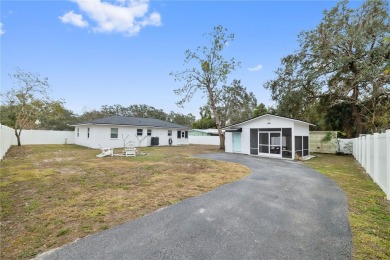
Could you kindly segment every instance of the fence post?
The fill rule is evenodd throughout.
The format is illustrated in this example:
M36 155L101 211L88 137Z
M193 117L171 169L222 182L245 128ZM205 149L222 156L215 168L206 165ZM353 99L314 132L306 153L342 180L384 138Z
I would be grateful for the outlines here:
M379 133L374 133L373 138L374 138L373 142L374 146L373 152L374 150L374 154L373 171L373 176L374 182L376 182L377 184L379 177L379 153L380 155L379 146Z
M360 163L363 168L364 166L364 150L365 152L364 147L365 149L364 142L364 138L363 140L364 136L362 135L359 137L360 141L360 149L361 153L360 155L360 159L359 163Z
M354 154L355 160L358 156L358 139L356 138L354 138L353 148L354 150Z
M371 162L371 155L370 157L371 146L370 135L366 135L365 138L366 136L366 172L369 173L374 180L374 182L376 182L376 178L375 180L374 177L372 170L371 172L371 164L374 162Z
M359 137L356 138L357 142L357 150L358 148L357 154L357 158L356 158L359 163L361 163L361 138Z
M360 156L360 140L358 136L356 139L355 137L356 141L356 146L357 148L356 157L355 157L359 163L360 158L359 160Z
M365 170L367 170L366 167L366 153L367 149L366 136L364 135L360 138L362 138L362 159L361 164Z
M361 154L360 149L360 140L358 137L354 139L356 139L356 148L357 146L356 158L359 162L360 158L359 160L360 156L360 152Z
M386 190L385 192L387 196L387 200L390 200L390 129L386 130L386 144L387 142L386 149L387 147L386 152L387 159L386 157L387 162L387 166L385 170L386 176Z

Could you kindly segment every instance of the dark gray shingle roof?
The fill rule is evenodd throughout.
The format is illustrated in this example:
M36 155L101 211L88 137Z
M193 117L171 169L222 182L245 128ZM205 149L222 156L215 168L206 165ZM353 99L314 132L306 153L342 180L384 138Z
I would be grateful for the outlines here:
M146 126L164 128L179 128L184 129L182 128L188 129L188 127L172 123L157 119L145 118L130 117L118 116L113 116L109 117L100 119L92 120L74 125L84 125L88 124L97 125L119 125L140 126Z

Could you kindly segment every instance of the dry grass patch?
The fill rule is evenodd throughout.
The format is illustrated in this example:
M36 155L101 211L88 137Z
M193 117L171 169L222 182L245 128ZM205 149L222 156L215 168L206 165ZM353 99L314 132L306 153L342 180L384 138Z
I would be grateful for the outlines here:
M349 215L349 219L353 236L354 254L354 259L390 259L390 213L389 202L386 201L385 195L380 189L365 172L363 168L356 162L352 156L341 156L320 154L316 154L317 157L304 163L333 179L345 192L348 198Z
M194 154L219 152L215 146L193 146L140 148L149 155L136 157L116 157L96 158L95 156L99 151L72 145L40 145L34 146L11 147L4 160L0 162L1 171L0 176L1 221L0 232L2 259L24 259L33 257L42 252L68 243L76 239L122 223L154 211L160 208L213 189L223 184L237 180L249 174L250 170L244 166L238 164L192 158Z

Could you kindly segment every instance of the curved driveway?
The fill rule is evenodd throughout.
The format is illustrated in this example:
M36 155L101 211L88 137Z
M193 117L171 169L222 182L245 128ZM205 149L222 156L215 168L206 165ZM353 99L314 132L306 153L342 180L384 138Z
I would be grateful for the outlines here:
M348 219L347 202L344 193L333 181L298 162L284 160L261 158L244 155L220 153L220 154L203 155L199 157L242 163L252 169L252 174L242 180L222 186L210 192L191 198L138 219L85 238L53 251L40 255L38 259L246 259L351 259L352 241Z

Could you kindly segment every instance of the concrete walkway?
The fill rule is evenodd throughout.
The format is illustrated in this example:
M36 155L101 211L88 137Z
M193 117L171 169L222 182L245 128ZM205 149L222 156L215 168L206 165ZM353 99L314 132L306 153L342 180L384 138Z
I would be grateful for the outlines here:
M352 259L352 240L348 219L347 202L344 193L333 181L298 162L283 160L261 158L243 155L221 153L201 156L213 159L237 162L248 166L254 172L249 176L239 181L225 185L213 191L191 198L138 219L85 238L53 251L40 255L37 259L225 259Z

